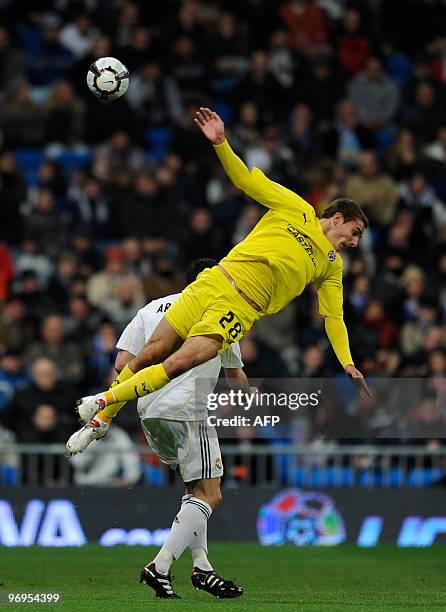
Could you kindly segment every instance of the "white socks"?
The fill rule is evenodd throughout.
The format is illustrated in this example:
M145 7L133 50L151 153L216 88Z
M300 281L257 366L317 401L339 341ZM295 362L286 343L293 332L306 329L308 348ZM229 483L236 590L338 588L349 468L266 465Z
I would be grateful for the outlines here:
M160 573L166 575L169 571L170 565L174 559L178 559L186 547L190 547L194 564L205 571L212 570L212 566L208 562L206 553L207 549L207 522L213 512L208 503L189 494L183 497L181 509L175 518L169 535L165 543L157 555L154 560L156 570Z
M193 562L193 566L201 569L205 571L212 571L213 568L208 559L207 554L208 550L207 545L207 521L205 525L189 546ZM182 497L182 506L186 501L192 497L192 494L187 494Z

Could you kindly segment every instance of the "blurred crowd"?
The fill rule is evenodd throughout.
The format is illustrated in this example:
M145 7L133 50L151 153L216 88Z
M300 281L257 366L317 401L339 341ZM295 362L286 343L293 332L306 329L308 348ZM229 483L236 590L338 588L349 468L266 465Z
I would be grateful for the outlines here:
M113 375L114 346L124 326L147 301L182 289L186 263L198 257L219 258L247 235L265 211L231 187L212 150L191 121L197 106L209 105L225 120L231 143L248 165L260 167L268 176L298 192L319 211L340 194L356 199L372 221L359 249L344 256L345 314L355 364L371 377L442 376L446 375L446 114L444 104L446 84L446 6L441 0L338 0L232 1L166 0L159 4L121 0L37 0L32 3L4 0L0 4L0 379L0 424L20 442L63 442L75 425L72 407L76 398L103 388ZM253 377L308 377L340 375L339 366L326 339L314 290L310 290L275 317L261 320L241 345L247 375ZM130 89L124 98L108 104L93 98L86 85L86 73L93 60L108 55L121 59L131 71ZM127 408L118 419L134 441L138 430L135 411ZM442 414L437 413L433 431L444 427Z

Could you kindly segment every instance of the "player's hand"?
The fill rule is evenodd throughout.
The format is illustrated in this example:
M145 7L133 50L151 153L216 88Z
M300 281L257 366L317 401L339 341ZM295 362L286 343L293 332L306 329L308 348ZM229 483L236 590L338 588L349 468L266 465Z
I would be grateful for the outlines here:
M360 397L363 399L368 399L372 397L371 391L368 386L362 373L358 370L352 365L348 365L345 369L346 374L359 389Z
M216 113L205 107L201 107L195 114L194 122L201 130L206 137L214 144L221 144L224 142L225 138L224 122L222 120Z

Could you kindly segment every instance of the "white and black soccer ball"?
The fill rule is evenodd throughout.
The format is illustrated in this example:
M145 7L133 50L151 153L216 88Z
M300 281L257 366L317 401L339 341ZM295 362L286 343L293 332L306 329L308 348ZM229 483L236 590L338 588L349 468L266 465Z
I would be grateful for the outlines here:
M95 61L90 67L87 74L87 83L90 90L97 97L105 101L111 101L119 98L125 94L129 86L129 72L126 66L122 62L115 58L111 57L103 57Z

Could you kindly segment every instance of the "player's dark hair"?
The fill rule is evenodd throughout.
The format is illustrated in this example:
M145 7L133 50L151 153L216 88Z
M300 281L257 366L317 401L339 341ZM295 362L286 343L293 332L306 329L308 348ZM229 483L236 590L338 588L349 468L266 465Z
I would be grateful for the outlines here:
M369 224L368 218L358 204L354 200L347 198L338 198L331 203L322 213L321 218L331 218L338 212L342 214L345 222L352 221L358 219L362 221L366 229Z
M218 262L215 260L208 258L201 258L191 262L188 267L185 274L186 284L188 285L195 281L199 273L208 268L216 266Z

